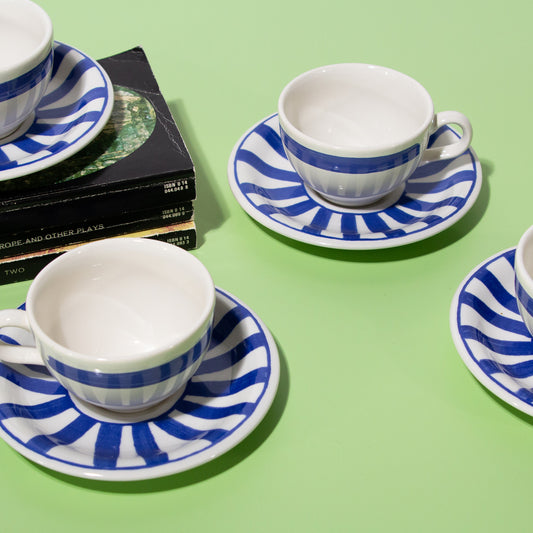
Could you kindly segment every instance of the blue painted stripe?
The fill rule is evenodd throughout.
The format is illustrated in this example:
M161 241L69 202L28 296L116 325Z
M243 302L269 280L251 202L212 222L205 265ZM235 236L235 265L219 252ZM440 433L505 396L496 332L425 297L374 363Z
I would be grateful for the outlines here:
M327 230L329 224L332 216L333 212L327 209L320 208L315 215L313 219L306 229L311 232L311 231L320 233Z
M251 183L243 183L240 190L245 194L256 194L273 201L286 200L304 195L306 194L305 190L301 184L296 186L275 188L267 188Z
M272 149L278 153L281 157L286 158L285 151L282 144L281 139L277 131L272 128L264 123L262 123L255 129L255 133L259 135L269 144Z
M352 174L362 174L379 172L391 169L405 164L417 158L420 154L420 145L418 144L401 151L385 156L364 158L344 157L328 155L323 154L305 147L293 139L281 128L280 129L282 142L288 151L301 161L311 166L325 170L334 172Z
M208 345L211 332L210 328L197 343L187 352L177 357L168 363L141 371L118 373L110 373L96 372L78 369L60 362L48 355L47 362L52 369L61 375L71 380L82 384L104 389L137 388L161 383L177 375L195 363Z
M83 96L68 105L60 107L54 107L47 109L43 109L44 105L41 103L37 111L36 118L39 120L62 118L68 117L74 114L93 101L102 98L107 99L108 96L107 87L96 87L96 88L88 90ZM94 111L91 113L97 113L97 118L101 113L101 111ZM72 84L69 89L72 90Z
M481 275L475 276L478 279L485 285L495 299L502 305L508 309L516 313L519 313L515 295L506 290L498 278L490 271L486 270Z
M414 180L425 178L431 176L436 176L444 172L455 160L454 158L446 160L441 160L424 163L417 167L409 179Z
M512 391L508 391L510 392L523 401L531 405L533 405L533 392L530 391L522 388L520 389L514 393Z
M63 141L58 141L57 143L50 145L45 145L32 139L28 137L24 136L17 140L17 146L22 150L28 154L37 154L42 151L45 150L52 153L58 152L63 149L67 148L71 145ZM18 166L18 162L14 160L15 166ZM25 135L29 133L27 131Z
M52 68L54 54L52 49L43 61L29 71L14 79L1 83L0 84L0 102L2 102L19 96L34 87L42 81L50 71Z
M247 406L255 404L249 402L239 403L224 407L215 407L207 405L203 405L193 402L184 400L180 402L179 411L186 414L207 420L217 420L240 414L246 411Z
M533 376L533 360L531 360L514 364L503 364L490 359L482 359L478 362L480 366L485 373L489 375L497 373L504 373L516 379L524 379Z
M301 182L301 178L292 170L285 170L274 167L270 165L253 153L244 149L242 149L237 152L235 160L235 166L239 160L246 163L258 172L272 179L276 180L294 182L298 183Z
M385 212L389 216L394 220L406 226L408 226L412 224L416 221L420 220L421 217L406 212L394 205L388 208ZM403 203L402 199L399 203Z
M241 321L250 316L248 311L240 306L237 306L232 308L221 317L213 327L211 338L210 350L217 346L226 339L239 324ZM200 367L199 371L202 369L204 364L208 364L208 361L204 361Z
M281 215L290 218L297 216L310 210L316 208L316 204L313 201L309 200L294 205L281 208L282 207L276 207L269 204L264 204L255 206L259 211L269 217L274 214Z
M533 315L533 300L528 294L523 287L519 281L515 277L515 287L517 296L520 302L525 309L529 315Z
M27 376L18 371L14 370L6 364L0 363L0 377L4 378L12 383L29 391L38 393L54 395L55 394L61 394L65 392L65 389L55 380L44 380L41 378L35 378ZM48 378L50 376L47 372Z
M40 105L43 107L58 101L70 92L75 85L81 78L83 75L91 69L98 68L94 65L93 61L86 56L84 56L74 65L68 75L64 77L61 84L55 89L47 93L42 99Z
M425 194L438 193L445 191L463 182L472 182L474 178L474 171L470 170L464 170L455 173L446 179L441 179L431 182L418 182L414 179L409 185L409 193Z
M461 297L461 305L467 305L473 309L484 319L490 324L506 331L509 331L517 334L528 335L527 329L522 321L512 319L505 317L491 309L486 303L477 296L465 291Z
M341 231L344 237L348 239L360 239L360 234L357 227L356 222L356 217L351 214L342 214L341 217Z
M96 468L111 469L115 468L120 454L120 447L122 432L122 424L102 423L100 427L95 445L94 465Z
M196 440L203 439L213 444L222 440L232 432L221 429L212 429L208 431L195 429L177 421L178 420L168 418L163 420L156 419L153 423L159 428L173 437L183 440Z
M65 394L64 396L43 403L32 405L24 405L9 403L0 404L0 420L3 420L11 418L25 418L35 420L39 420L49 418L57 415L65 411L71 407L73 402Z
M460 332L463 338L476 340L492 351L501 355L518 356L533 354L533 340L529 341L511 341L494 338L487 335L473 326L461 325L460 328Z
M263 345L264 338L259 332L244 339L229 351L215 357L203 361L196 373L198 375L216 372L227 368L236 364L254 350Z
M270 371L267 367L262 367L249 372L243 376L227 381L190 381L187 386L185 391L183 397L192 396L215 397L232 395L258 383L267 383L270 375Z
M140 423L132 426L132 433L135 450L145 461L147 465L152 466L167 463L169 459L168 454L159 448L153 436L147 423Z
M96 122L102 113L97 111L93 111L84 114L69 122L56 124L40 122L35 122L28 131L26 134L47 136L51 137L65 134L80 124L87 122Z
M365 222L369 230L373 233L385 233L388 237L393 238L404 236L407 232L405 230L398 228L394 229L390 227L388 223L383 220L379 213L368 213L365 217Z
M464 197L452 196L436 202L431 202L409 197L410 189L408 184L404 195L396 205L399 206L408 208L416 211L430 213L442 207L451 206L459 209L464 204L465 200ZM438 218L442 220L441 217Z
M56 446L62 446L70 444L76 441L89 431L94 425L98 423L97 420L91 418L85 415L79 415L74 421L55 433L50 435L38 435L29 440L26 444L27 448L41 454L46 454L48 451Z
M52 78L56 75L60 68L60 67L65 59L66 55L72 50L70 47L63 43L56 41L54 43L54 58L52 70Z

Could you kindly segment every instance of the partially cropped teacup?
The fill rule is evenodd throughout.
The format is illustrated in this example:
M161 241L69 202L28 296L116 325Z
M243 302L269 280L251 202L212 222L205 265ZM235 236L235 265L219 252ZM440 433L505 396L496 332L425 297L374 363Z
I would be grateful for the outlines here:
M29 0L0 0L0 141L15 131L27 119L31 116L44 94L52 72L53 52L53 31L51 19L42 8Z
M278 112L282 142L288 159L305 184L331 202L346 206L360 206L372 203L404 185L416 168L424 162L457 157L469 147L472 136L471 124L464 114L455 111L435 112L431 97L422 85L408 76L388 68L365 64L347 63L320 67L298 76L283 89L278 102ZM450 145L428 148L429 136L444 124L457 124L462 130L462 137Z
M31 284L26 301L26 310L0 310L0 326L21 327L33 333L36 347L0 345L0 360L16 363L45 365L53 376L76 397L100 407L120 411L134 411L152 406L179 392L196 371L209 345L215 304L215 288L206 267L188 251L166 243L142 238L115 238L83 245L60 256L43 269Z
M533 225L522 236L517 246L515 256L515 287L518 307L524 323L533 337Z

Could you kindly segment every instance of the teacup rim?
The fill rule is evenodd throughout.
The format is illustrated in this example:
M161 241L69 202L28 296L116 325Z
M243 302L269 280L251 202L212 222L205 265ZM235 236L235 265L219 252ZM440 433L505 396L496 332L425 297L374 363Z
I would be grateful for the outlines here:
M30 326L37 341L42 338L56 353L61 353L62 362L83 370L97 371L105 373L128 373L134 371L140 371L161 365L175 358L177 346L184 352L193 347L205 333L212 320L216 299L216 290L212 277L203 263L192 254L184 249L169 243L152 239L139 237L115 237L87 243L72 249L58 257L42 269L30 286L26 300L26 310ZM36 280L44 279L48 272L57 267L57 264L70 260L70 256L75 254L84 253L90 248L95 248L137 245L137 244L169 251L187 257L200 267L209 296L191 331L178 335L153 348L134 353L126 358L116 358L90 355L79 352L65 346L54 339L43 330L35 316L33 302L41 282Z
M389 67L368 63L345 62L325 65L303 72L294 78L283 88L278 100L278 117L281 128L291 137L307 148L326 154L335 156L356 158L363 157L372 157L392 154L417 144L417 140L428 130L435 119L435 114L433 102L431 96L425 87L415 79L404 73ZM288 118L285 112L284 106L286 98L290 90L305 77L311 76L318 72L328 70L336 69L355 68L378 69L406 79L420 90L424 96L428 105L427 117L419 128L402 142L390 143L374 146L352 148L323 142L305 133L295 126Z

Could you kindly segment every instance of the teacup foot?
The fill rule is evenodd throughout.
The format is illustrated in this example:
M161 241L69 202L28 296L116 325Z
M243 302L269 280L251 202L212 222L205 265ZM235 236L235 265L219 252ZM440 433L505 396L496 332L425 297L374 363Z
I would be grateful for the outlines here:
M33 123L35 118L35 114L33 111L24 121L16 126L16 127L9 130L0 135L0 145L9 143L13 141L25 133L30 127Z
M397 202L405 190L405 183L384 195L380 194L375 196L355 199L345 199L320 193L312 189L306 185L306 189L309 195L317 202L329 208L333 208L337 207L344 208L351 211L355 210L368 211L379 211L389 207Z
M100 407L83 400L70 393L68 393L72 401L79 411L97 419L109 422L122 423L128 424L153 419L169 411L175 404L183 394L186 385L183 385L180 389L163 400L153 405L132 410L116 410Z

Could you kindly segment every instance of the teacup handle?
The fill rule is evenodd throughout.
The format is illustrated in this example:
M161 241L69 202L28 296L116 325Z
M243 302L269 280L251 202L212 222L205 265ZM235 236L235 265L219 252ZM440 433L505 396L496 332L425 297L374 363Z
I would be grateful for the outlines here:
M465 152L470 145L473 133L471 124L468 118L463 114L457 111L443 111L436 114L434 120L431 133L437 131L441 126L449 124L457 124L462 130L462 136L458 141L441 147L434 147L426 149L422 155L421 162L425 162L432 161L449 159L457 157Z
M4 344L0 344L0 361L18 364L32 364L43 365L43 361L37 348L26 346ZM17 327L31 332L26 312L19 309L9 309L7 310L0 310L0 327Z

